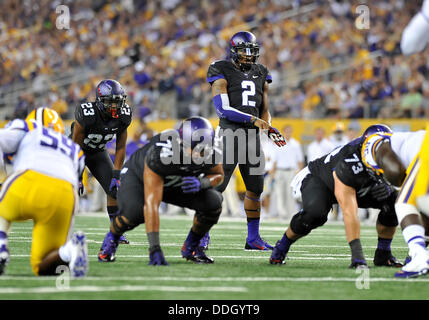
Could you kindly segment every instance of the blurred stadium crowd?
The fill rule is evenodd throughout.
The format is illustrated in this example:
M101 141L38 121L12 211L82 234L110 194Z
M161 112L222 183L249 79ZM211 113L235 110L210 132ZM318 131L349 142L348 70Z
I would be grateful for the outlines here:
M181 118L197 114L208 117L215 116L208 85L205 81L207 69L212 61L226 58L229 37L238 30L250 30L255 34L262 46L260 61L268 67L274 80L270 90L272 116L302 118L424 117L429 115L429 83L425 78L428 71L427 51L410 57L400 56L399 43L402 30L420 6L421 1L387 0L368 2L370 10L370 29L361 31L355 27L356 6L347 1L274 0L270 1L244 0L201 1L197 0L123 0L119 1L51 0L2 0L0 4L0 107L10 108L4 118L20 117L36 105L48 104L61 113L65 119L71 119L76 105L82 100L93 99L95 85L105 77L118 79L127 90L129 103L136 117L167 118ZM68 5L71 14L70 29L56 29L57 14L55 8L61 4Z

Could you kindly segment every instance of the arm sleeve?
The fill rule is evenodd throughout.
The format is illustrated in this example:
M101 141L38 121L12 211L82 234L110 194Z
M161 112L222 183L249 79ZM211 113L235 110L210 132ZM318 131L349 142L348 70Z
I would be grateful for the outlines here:
M2 153L8 154L12 154L16 152L22 139L28 131L28 127L25 121L21 120L15 120L5 129L0 129L0 149Z
M402 36L400 46L401 46L401 50L404 55L408 55L419 52L423 51L429 41L429 12L427 13L424 12L424 7L429 5L428 1L425 0L422 11L418 12L412 19L404 30Z

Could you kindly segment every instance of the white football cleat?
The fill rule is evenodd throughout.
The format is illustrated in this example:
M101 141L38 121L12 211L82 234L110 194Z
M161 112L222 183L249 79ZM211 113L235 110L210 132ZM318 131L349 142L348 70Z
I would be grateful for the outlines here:
M4 272L6 267L9 262L10 255L8 249L6 245L2 245L0 248L0 274L1 276Z
M429 252L425 252L425 253L415 255L399 272L395 273L395 277L404 278L412 278L417 277L428 274L429 272Z
M81 231L77 231L72 235L71 242L71 259L69 265L70 273L73 278L80 278L86 276L89 267L88 252L85 234Z

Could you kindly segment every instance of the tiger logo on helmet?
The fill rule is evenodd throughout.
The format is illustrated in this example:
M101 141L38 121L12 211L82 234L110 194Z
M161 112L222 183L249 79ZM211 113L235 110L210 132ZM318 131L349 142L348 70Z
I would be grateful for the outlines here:
M35 109L30 112L26 118L26 121L32 122L36 123L36 125L50 128L64 135L64 125L62 120L58 113L53 109L45 107L40 107Z

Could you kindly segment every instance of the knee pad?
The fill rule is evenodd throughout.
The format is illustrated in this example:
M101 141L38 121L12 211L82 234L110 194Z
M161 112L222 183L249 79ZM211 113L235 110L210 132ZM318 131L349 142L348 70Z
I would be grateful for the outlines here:
M122 216L120 215L119 215L112 219L112 224L113 228L117 234L122 234L127 231L134 229L140 223L131 222L133 221L126 222Z
M290 225L291 228L294 233L301 235L305 235L309 234L312 230L318 227L323 225L327 220L327 217L312 218L303 211L301 210L299 213L295 214L291 220Z
M217 223L219 219L222 210L221 206L220 208L214 211L207 211L201 212L203 211L197 211L196 214L197 221L202 224L207 225L213 225Z
M391 206L384 206L381 210L378 216L378 219L379 223L387 227L394 227L398 226L398 218L394 208ZM396 204L395 207L396 209Z

